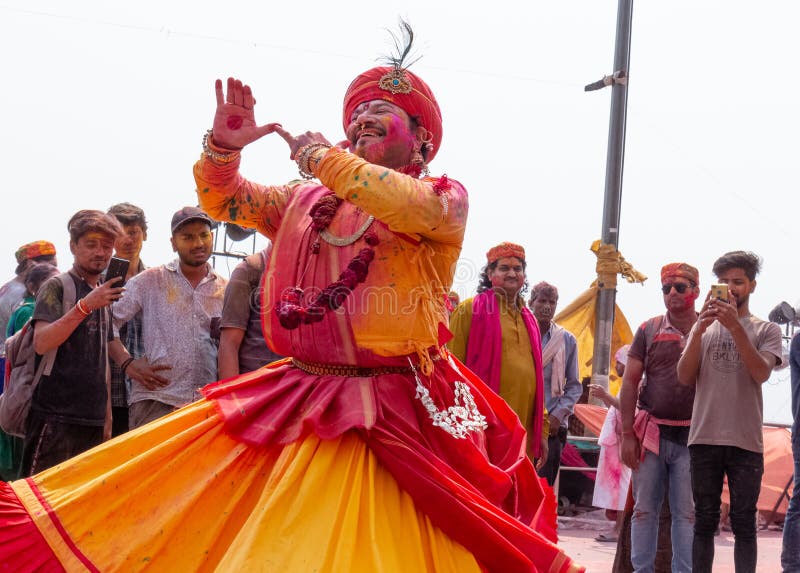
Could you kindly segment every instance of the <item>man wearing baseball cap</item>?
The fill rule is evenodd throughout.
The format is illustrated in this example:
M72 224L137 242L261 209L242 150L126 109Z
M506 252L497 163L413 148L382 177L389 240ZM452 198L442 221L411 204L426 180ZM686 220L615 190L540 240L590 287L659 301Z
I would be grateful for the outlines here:
M218 321L221 315L226 279L217 274L208 262L212 249L214 220L199 208L188 206L176 211L171 220L172 246L178 257L172 262L145 270L129 280L124 295L113 307L115 339L110 348L113 359L133 382L129 399L129 421L131 430L154 420L200 397L198 389L217 379L217 344L212 335L212 322ZM119 328L141 311L144 356L134 359L119 339Z

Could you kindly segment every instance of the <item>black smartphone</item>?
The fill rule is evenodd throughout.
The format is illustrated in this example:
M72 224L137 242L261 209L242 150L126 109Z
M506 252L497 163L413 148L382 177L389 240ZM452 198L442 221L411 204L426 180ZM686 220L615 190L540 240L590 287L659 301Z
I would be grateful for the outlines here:
M121 277L123 281L118 281L111 286L116 288L124 286L125 280L130 264L128 260L116 257L112 257L107 268L105 276L105 282L116 277Z

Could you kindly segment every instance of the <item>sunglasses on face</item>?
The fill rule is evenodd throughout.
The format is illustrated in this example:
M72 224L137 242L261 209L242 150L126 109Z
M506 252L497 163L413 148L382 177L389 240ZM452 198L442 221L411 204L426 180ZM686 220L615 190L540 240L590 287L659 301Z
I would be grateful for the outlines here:
M688 289L692 288L691 285L686 284L682 283L671 283L662 285L661 289L663 294L666 295L670 293L673 287L680 294L685 293Z

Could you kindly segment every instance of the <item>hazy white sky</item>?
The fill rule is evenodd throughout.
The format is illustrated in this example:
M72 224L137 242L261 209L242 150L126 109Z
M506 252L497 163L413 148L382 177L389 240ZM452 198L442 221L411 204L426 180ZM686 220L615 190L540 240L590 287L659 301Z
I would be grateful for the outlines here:
M168 222L175 209L196 202L191 168L214 112L213 79L235 75L253 86L258 121L280 121L290 131L320 130L334 141L341 137L340 104L349 81L389 49L385 27L395 28L398 16L407 17L418 34L417 52L425 56L412 68L432 86L444 113L444 142L430 171L460 180L470 192L470 219L455 288L464 296L473 294L486 249L505 239L523 244L528 251L529 281L547 280L558 286L565 305L594 280L594 260L588 246L600 236L610 91L583 93L583 86L612 71L617 2L610 0L460 4L423 1L267 2L202 0L191 3L145 0L135 2L0 0L0 51L3 57L1 157L7 208L1 236L0 278L13 275L13 250L27 241L43 238L57 243L63 268L71 261L65 222L78 208L103 208L127 200L145 208L151 228L142 258L150 265L170 260ZM703 287L712 282L710 268L716 256L733 249L754 250L765 262L750 308L763 318L778 301L800 302L797 260L800 111L797 106L800 5L784 1L676 1L635 3L620 246L623 256L651 278L644 286L620 284L617 300L633 326L663 310L657 273L664 263L682 259L700 268ZM279 184L297 176L284 142L273 135L245 150L242 171L249 179ZM783 402L774 418L785 418L790 408Z

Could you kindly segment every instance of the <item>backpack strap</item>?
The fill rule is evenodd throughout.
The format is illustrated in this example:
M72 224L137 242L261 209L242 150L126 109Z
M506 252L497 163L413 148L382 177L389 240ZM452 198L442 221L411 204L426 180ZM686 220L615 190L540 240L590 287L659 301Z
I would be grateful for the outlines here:
M62 285L62 316L69 312L76 303L76 291L74 282L69 272L58 274L57 277ZM42 375L50 375L54 364L58 348L58 346L44 354L34 377L34 385L37 384Z
M646 371L647 357L651 346L656 335L661 329L665 315L661 315L647 321L644 328L645 342L645 348L643 364L643 375Z

